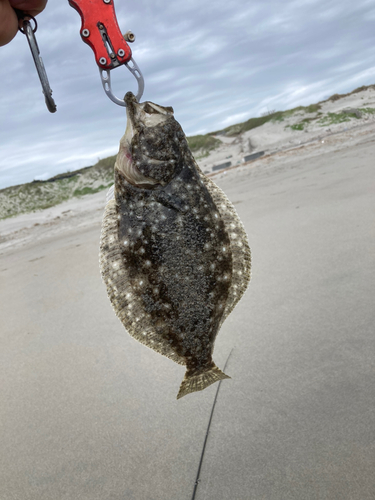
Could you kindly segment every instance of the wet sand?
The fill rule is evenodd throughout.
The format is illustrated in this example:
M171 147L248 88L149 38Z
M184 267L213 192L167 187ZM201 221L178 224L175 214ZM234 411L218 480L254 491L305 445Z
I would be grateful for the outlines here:
M325 148L323 144L279 154L215 177L235 205L248 232L253 258L252 282L245 296L225 323L217 339L214 359L221 368L233 347L226 372L233 378L221 384L201 473L196 499L215 500L369 500L375 498L375 403L374 285L375 133L371 132ZM103 192L64 215L52 213L48 223L34 219L17 225L16 229L1 224L3 239L0 258L1 349L0 422L0 498L16 500L144 500L190 500L216 386L176 401L176 394L185 369L130 339L112 310L97 268Z

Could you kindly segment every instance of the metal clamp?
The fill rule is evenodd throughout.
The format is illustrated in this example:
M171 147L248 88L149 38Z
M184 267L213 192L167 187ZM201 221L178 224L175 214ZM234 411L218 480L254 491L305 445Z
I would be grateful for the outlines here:
M110 99L115 103L121 106L126 107L125 100L117 97L112 93L111 84L110 74L110 70L106 70L99 67L99 70L103 87L105 92ZM138 66L132 57L125 65L133 75L136 79L138 83L138 92L136 96L137 101L139 102L143 94L144 90L144 79L142 74Z
M36 40L35 33L37 29L37 23L34 17L24 13L24 18L21 18L22 23L22 27L19 27L19 29L22 33L26 35L34 61L40 81L42 86L42 90L45 97L45 100L48 110L52 113L56 112L57 107L52 97L52 90L50 86L42 59L39 54L40 54L38 45ZM33 29L29 20L32 19L35 24Z
M106 94L113 102L121 106L126 106L124 99L117 98L112 92L110 75L110 71L120 66L125 64L136 79L138 84L138 88L137 99L139 100L143 94L144 88L144 79L138 66L132 58L132 52L127 42L133 42L135 39L135 35L129 31L123 36L121 32L117 20L114 4L114 0L68 0L70 5L79 13L82 22L80 32L82 40L91 47L94 53L96 62L98 66L103 87Z

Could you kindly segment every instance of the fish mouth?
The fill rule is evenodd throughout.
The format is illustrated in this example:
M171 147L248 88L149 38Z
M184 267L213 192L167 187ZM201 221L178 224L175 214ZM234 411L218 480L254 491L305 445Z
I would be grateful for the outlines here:
M127 118L127 124L125 133L120 142L120 148L117 156L115 165L129 183L135 186L146 188L151 188L157 185L163 184L161 181L144 175L138 169L140 152L143 161L155 166L163 163L162 161L152 157L147 151L142 151L138 148L137 160L134 159L134 150L137 146L133 140L136 136L142 133L142 131L150 127L155 127L163 122L171 115L173 115L173 109L169 107L163 107L147 101L140 104L132 92L127 92L124 99L126 104Z
M127 92L124 98L126 105L127 115L128 121L135 130L139 131L145 127L154 127L165 121L169 116L173 116L174 111L172 107L166 107L147 101L139 103L132 92Z
M140 106L135 96L129 91L125 96L126 109L127 113L127 124L125 133L120 142L120 146L115 165L125 178L126 181L135 186L147 187L151 187L159 183L158 181L149 177L143 175L138 169L133 158L131 145L133 137L138 133L140 127L136 125L139 121L139 113L137 108Z

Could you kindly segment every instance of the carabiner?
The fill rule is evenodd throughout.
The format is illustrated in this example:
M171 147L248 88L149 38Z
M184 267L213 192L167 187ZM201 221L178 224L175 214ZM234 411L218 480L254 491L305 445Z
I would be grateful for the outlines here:
M45 97L45 100L48 110L52 113L56 112L57 107L52 97L52 90L50 86L42 58L41 58L38 45L36 40L35 33L37 29L37 23L34 17L28 14L16 12L19 16L19 21L22 21L22 27L19 25L19 31L26 35L34 61L41 84L43 93ZM31 25L29 19L36 23L33 29Z

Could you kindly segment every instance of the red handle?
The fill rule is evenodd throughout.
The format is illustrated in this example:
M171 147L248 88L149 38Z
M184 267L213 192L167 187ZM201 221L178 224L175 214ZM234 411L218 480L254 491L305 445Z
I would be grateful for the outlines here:
M109 70L126 63L131 59L132 53L121 32L117 22L113 0L69 0L69 4L80 14L82 22L81 31L80 33L83 41L89 45L94 51L96 61L99 67Z

